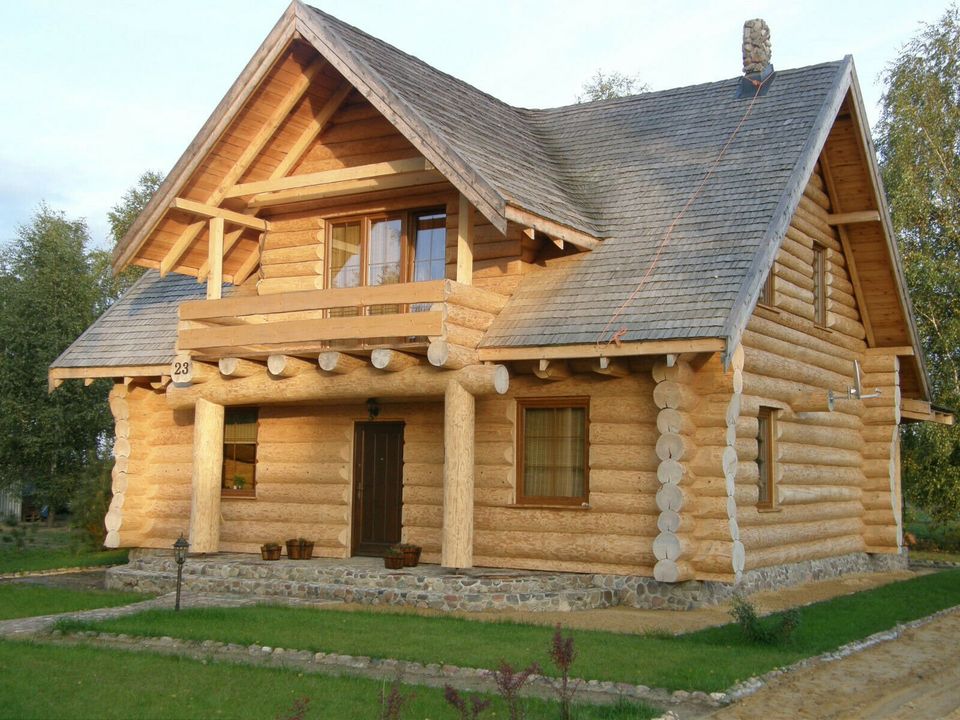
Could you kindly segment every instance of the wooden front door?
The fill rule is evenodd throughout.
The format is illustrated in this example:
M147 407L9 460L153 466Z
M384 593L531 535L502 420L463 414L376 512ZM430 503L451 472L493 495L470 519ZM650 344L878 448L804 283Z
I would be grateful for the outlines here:
M357 422L355 428L353 542L353 554L381 556L389 546L401 542L403 435L404 422Z

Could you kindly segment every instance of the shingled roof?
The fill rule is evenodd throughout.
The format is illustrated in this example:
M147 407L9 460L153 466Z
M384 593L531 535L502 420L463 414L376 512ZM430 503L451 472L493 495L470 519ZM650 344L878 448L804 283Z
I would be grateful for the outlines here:
M179 305L182 301L205 298L205 286L197 283L195 278L171 273L163 280L157 271L147 271L131 288L98 319L51 364L51 368L90 368L157 365L168 365L174 360Z

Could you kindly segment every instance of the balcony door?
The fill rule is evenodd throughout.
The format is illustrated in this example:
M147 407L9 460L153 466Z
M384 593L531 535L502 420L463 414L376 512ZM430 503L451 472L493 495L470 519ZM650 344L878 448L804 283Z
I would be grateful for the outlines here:
M402 525L402 506L403 422L357 422L355 426L353 520L352 554L381 556L389 546L400 542Z

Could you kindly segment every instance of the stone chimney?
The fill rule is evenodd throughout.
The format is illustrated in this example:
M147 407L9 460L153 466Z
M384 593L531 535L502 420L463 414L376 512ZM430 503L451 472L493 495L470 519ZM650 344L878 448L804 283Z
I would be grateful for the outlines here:
M770 31L769 27L763 19L757 18L745 21L743 28L742 56L743 60L743 74L748 75L756 73L762 73L771 63L771 54Z

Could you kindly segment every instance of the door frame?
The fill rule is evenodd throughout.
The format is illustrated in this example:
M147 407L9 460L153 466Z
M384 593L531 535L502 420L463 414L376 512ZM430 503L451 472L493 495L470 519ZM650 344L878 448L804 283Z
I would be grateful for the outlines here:
M361 543L362 519L362 490L363 470L361 434L365 427L391 425L399 426L400 445L399 482L399 491L397 511L400 534L398 542L402 539L403 483L403 451L405 440L405 421L401 419L380 419L376 420L355 420L353 436L353 475L351 491L351 534L350 557L358 556L358 549Z

